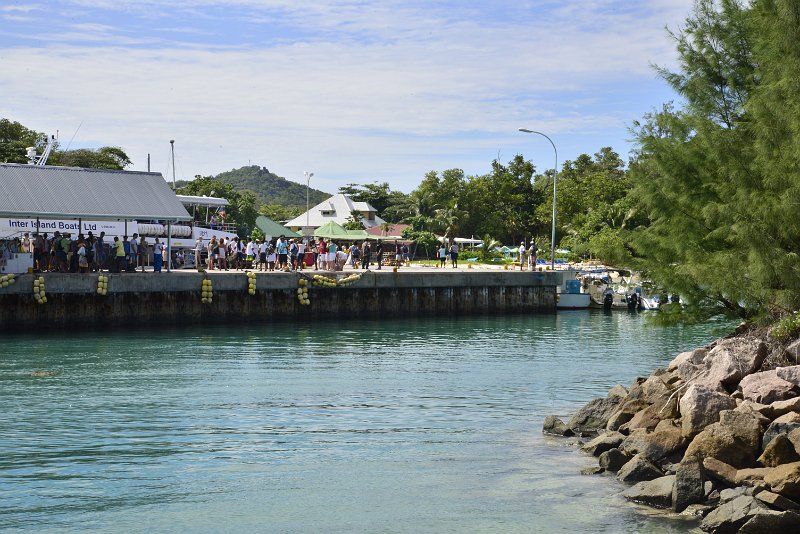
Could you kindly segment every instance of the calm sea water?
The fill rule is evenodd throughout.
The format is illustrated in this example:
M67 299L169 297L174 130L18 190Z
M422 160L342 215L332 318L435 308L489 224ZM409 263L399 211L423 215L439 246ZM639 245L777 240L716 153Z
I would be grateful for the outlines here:
M52 532L684 532L691 526L648 517L618 497L623 487L609 476L580 476L579 469L595 463L558 439L541 435L542 419L550 413L565 415L618 382L625 384L665 364L678 352L712 340L710 326L661 328L647 325L641 315L579 311L556 315L345 322L74 332L43 336L5 335L0 352L0 530Z

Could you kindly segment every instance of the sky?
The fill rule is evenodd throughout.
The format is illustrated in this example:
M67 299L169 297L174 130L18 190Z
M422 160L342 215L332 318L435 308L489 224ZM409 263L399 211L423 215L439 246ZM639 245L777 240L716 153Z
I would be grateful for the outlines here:
M559 163L610 146L626 160L633 146L629 128L636 119L677 97L656 74L652 65L675 67L677 53L666 29L679 30L691 8L692 0L440 0L96 0L30 1L0 0L0 116L58 137L62 148L122 147L133 161L132 170L146 170L149 153L152 169L172 180L170 140L174 140L177 180L215 174L250 164L263 166L278 175L305 184L304 171L313 172L311 186L332 193L348 183L388 182L393 190L412 192L427 172L458 168L470 176L489 173L494 159L507 162L520 153L541 171L554 167L556 152L545 137L517 132L520 126L547 134L556 146Z

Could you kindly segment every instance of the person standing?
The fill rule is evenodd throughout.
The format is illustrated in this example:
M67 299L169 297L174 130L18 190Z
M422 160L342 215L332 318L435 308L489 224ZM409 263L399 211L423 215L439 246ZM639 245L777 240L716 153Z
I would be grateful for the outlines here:
M521 270L524 269L525 263L525 253L526 249L524 243L525 242L521 242L518 251L519 257L519 261Z
M383 258L383 242L379 239L376 244L375 251L377 258L377 266L376 270L381 270L382 266Z
M529 246L528 251L528 263L531 270L535 270L536 266L538 248L533 239L532 239Z
M267 254L269 247L269 242L265 239L264 241L259 243L258 247L259 261L258 266L259 264L259 270L263 271L266 269L267 259Z
M336 269L338 246L333 240L330 240L328 248L328 270L333 271L337 270Z
M115 272L123 272L124 263L125 259L125 251L123 242L115 235L113 244L114 258L114 268Z
M218 248L216 236L212 236L211 240L209 241L208 248L208 270L213 270L214 268L216 255Z
M457 268L458 264L459 248L455 240L450 247L450 254L452 266L453 268Z
M154 257L154 272L161 272L163 263L163 252L164 248L162 242L161 244L159 238L156 238L155 241L153 253Z
M440 267L443 268L446 266L447 250L446 246L444 242L442 242L438 250L438 256L440 264Z
M370 265L371 248L369 242L365 240L362 249L362 268L366 270Z
M148 245L144 236L141 236L139 241L138 248L139 257L141 265L141 272L144 273L145 271L145 265L147 257L148 251Z
M288 244L287 246L285 235L281 235L278 240L276 244L276 251L278 259L278 268L281 270L285 270L287 266L288 254Z
M194 249L195 261L195 266L199 271L202 264L202 253L204 248L202 236L198 236L196 240Z
M88 269L89 264L87 258L87 247L85 241L80 241L78 244L78 248L77 252L78 258L78 267L80 273L86 273Z
M97 239L96 254L96 259L98 267L98 272L102 272L103 269L107 267L106 263L107 259L104 240L105 232L101 232L99 238Z
M138 233L134 233L131 240L130 245L130 257L129 270L135 272L138 266L139 254L138 248L139 244L137 239L138 237Z
M320 237L318 245L318 263L315 269L325 270L327 266L327 251L328 253L327 245L324 239Z

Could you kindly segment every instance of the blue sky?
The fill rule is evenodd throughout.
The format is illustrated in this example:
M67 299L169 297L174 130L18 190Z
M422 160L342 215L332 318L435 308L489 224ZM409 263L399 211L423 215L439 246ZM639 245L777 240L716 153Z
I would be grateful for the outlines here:
M517 132L518 126L542 131L554 139L561 161L610 146L627 159L631 122L676 96L656 76L650 65L674 66L676 53L664 27L677 30L691 9L691 0L433 1L403 0L228 0L70 0L50 2L4 0L0 5L0 115L46 133L58 132L61 145L73 147L123 146L137 170L146 169L149 152L153 170L170 175L169 140L174 138L178 179L220 172L255 163L289 179L304 183L303 170L314 171L313 186L331 192L348 183L389 182L392 188L411 192L428 171L460 168L470 175L487 173L494 158L507 161L520 152L540 169L553 168L554 152L545 139Z

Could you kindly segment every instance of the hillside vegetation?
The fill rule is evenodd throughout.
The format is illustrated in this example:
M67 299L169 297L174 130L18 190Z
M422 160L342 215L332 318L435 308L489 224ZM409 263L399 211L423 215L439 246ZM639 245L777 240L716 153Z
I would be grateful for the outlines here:
M306 185L291 181L276 175L266 168L253 165L220 173L213 178L219 181L232 185L235 189L241 191L246 190L253 191L260 204L275 204L285 206L293 206L302 207L305 211L306 201ZM309 201L311 206L315 205L332 196L325 192L311 188L309 192Z

